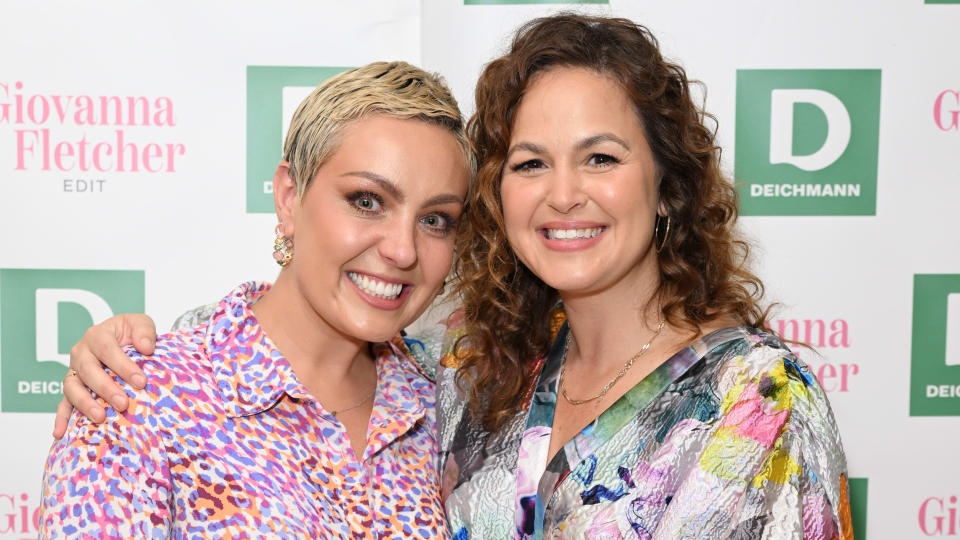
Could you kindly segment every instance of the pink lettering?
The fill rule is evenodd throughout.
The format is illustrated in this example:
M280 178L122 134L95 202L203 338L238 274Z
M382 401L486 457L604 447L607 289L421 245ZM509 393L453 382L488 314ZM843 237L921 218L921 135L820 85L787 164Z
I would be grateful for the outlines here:
M17 114L16 121L17 124L23 124L22 111L22 95L16 93L15 98L15 102ZM21 90L23 87L23 83L19 81L14 84L16 90Z
M827 363L820 366L816 373L819 381L826 392L833 392L836 387L828 382L836 377L836 368L831 364Z
M101 150L104 149L107 156L112 155L113 151L109 144L104 142L102 142L95 145L93 152L93 162L98 171L104 172L109 171L110 165L103 166L101 160Z
M162 169L162 164L154 166L154 159L161 157L162 153L160 146L154 143L148 143L143 150L143 162L144 168L151 172L157 172Z
M125 171L124 166L124 153L129 149L132 163L131 168L130 167L131 172L136 172L139 170L138 163L138 156L136 144L131 143L124 144L124 134L123 130L116 130L117 140L116 149L117 147L117 171L121 172Z
M62 96L57 95L53 95L51 98L54 104L60 123L63 124L65 121L67 114L67 110L71 101L72 96L66 96L67 103L65 105L62 100Z
M44 97L39 95L34 95L28 100L27 107L27 113L32 123L37 124L43 124L49 119L49 105ZM38 119L36 103L38 102L42 105L41 110L42 111Z
M63 157L73 157L74 153L72 145L67 142L60 142L56 144L54 151L54 163L58 169L62 171L71 170L74 166L72 161L65 165L64 162Z
M28 500L28 495L22 492L19 496L20 501L25 504L20 504L18 509L17 502L13 496L6 494L0 494L0 501L3 501L2 505L9 504L9 509L13 513L4 513L6 524L3 529L0 529L0 534L5 533L25 533L36 532L39 528L40 508L36 506L31 516L29 504L26 504ZM20 518L18 527L18 517ZM19 517L17 511L17 510L19 510Z
M933 109L934 119L937 126L943 131L956 130L960 129L960 92L948 89L940 93L935 101ZM956 108L946 110L950 115L951 119L946 124L944 120L943 110L944 98L949 95L953 97L953 103Z
M16 532L16 514L7 513L5 516L7 519L7 525L2 529L0 529L0 533L5 533ZM9 505L11 509L15 509L15 502L13 497L9 495L5 494L0 494L0 500L5 500L9 501Z
M175 124L173 116L173 105L171 100L167 97L158 97L155 102L155 106L157 110L154 115L154 124L158 126L174 126Z
M0 123L10 121L9 113L10 109L10 104L6 101L9 97L8 85L0 83L0 89L2 89L4 101L0 105Z
M830 323L831 334L829 340L830 347L839 348L849 348L850 346L848 325L846 319L836 319Z
M173 144L169 143L166 145L167 149L167 172L175 172L174 159L174 155L183 155L185 152L185 147L182 143Z
M26 170L25 161L26 155L28 152L31 156L33 155L34 147L32 143L28 144L25 138L25 135L29 134L33 136L33 140L35 141L37 137L37 130L15 130L17 139L17 163L15 170Z
M928 506L931 501L938 502L941 513L943 510L943 500L935 497L930 497L921 504L918 516L918 520L921 531L928 536L932 536L938 533L942 533L943 516L936 516L933 518L935 523L936 528L932 530L928 528L929 522L928 515L927 517Z
M79 125L93 125L96 123L93 115L94 108L92 99L88 96L78 96L76 102L78 108L74 115L74 122Z

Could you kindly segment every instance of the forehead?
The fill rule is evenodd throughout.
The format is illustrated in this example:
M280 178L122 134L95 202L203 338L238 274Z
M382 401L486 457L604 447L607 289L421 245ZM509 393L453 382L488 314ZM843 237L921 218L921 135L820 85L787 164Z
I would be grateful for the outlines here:
M337 148L320 170L320 174L328 171L335 174L354 171L368 171L388 179L410 192L431 193L442 191L460 194L465 193L468 174L466 159L456 136L444 127L419 119L394 117L379 114L366 116L352 122L342 130Z
M558 67L536 74L530 81L516 110L511 138L519 137L538 132L542 135L559 132L568 133L572 130L605 130L616 129L626 132L642 131L641 124L627 93L616 79L596 71L577 67Z

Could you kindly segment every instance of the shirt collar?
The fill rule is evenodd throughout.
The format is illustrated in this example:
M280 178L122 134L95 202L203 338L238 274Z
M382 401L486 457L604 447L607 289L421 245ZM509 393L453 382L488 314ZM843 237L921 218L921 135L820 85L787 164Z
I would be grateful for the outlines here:
M270 288L270 284L261 282L249 282L240 285L220 301L208 325L205 341L220 397L228 415L234 417L253 415L270 408L285 394L295 397L310 397L305 389L295 377L287 361L267 337L250 308L252 304Z
M226 412L233 417L248 416L268 410L285 394L298 399L314 399L296 377L287 361L264 332L250 308L252 304L270 288L270 284L261 282L249 282L240 285L220 301L208 325L205 342L213 368L218 391ZM377 434L385 437L384 443L407 431L433 406L434 384L417 368L403 339L399 335L389 342L374 344L373 349L377 364L377 387L370 427L378 428L370 434L371 444Z
M434 384L418 369L401 337L397 337L387 343L376 344L373 348L377 361L378 386L368 430L368 443L364 453L364 459L373 455L392 441L405 433L426 417L427 422L432 422L432 416L427 415L434 407Z

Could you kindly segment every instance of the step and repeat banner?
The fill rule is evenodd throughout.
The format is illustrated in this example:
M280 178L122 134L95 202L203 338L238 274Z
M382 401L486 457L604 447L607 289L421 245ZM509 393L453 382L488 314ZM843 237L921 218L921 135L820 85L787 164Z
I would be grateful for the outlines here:
M349 2L127 2L3 2L0 35L0 363L0 540L36 537L40 481L70 347L89 325L120 312L148 312L164 329L185 309L215 300L242 280L275 278L271 180L289 117L310 88L341 70L376 60L405 60L445 75L467 115L473 110L473 85L484 63L502 52L512 30L530 18L562 10L623 16L644 24L659 38L664 53L705 84L705 105L717 118L725 168L741 195L742 230L754 243L754 265L777 307L773 325L784 337L813 345L800 351L830 395L848 454L854 520L857 539L960 538L960 124L960 0L712 2L708 0L544 2L532 0L356 0ZM441 306L426 315L435 319L448 307Z

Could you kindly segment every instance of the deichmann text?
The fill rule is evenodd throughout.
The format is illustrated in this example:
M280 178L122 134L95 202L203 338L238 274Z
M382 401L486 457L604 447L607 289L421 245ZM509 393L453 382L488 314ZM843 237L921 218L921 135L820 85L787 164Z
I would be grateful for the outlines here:
M176 173L177 157L185 154L185 145L177 142L135 140L132 134L147 128L167 128L176 126L173 103L169 97L62 95L31 94L22 92L24 85L20 80L11 86L0 82L0 123L21 127L14 130L16 145L16 170L124 172ZM104 136L83 133L76 137L74 126L88 127L102 132L100 128L111 127L111 134ZM69 131L70 135L58 133L60 125Z
M951 385L926 385L926 397L931 398L960 398L960 385L953 386Z
M861 184L750 184L750 197L861 197Z
M51 381L33 381L19 380L17 386L18 394L60 394L62 390L62 382L57 380Z

